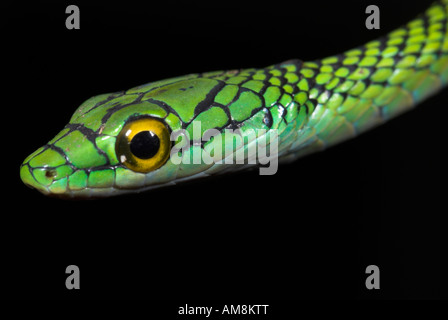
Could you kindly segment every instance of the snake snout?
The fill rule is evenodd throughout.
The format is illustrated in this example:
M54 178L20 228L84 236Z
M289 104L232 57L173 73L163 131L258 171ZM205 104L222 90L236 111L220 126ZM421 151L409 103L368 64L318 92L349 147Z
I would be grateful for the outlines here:
M20 175L23 182L29 187L34 188L46 194L60 194L66 192L67 188L68 177L73 171L71 167L66 162L66 160L59 152L49 148L44 148L37 151L28 157L21 166L20 171Z

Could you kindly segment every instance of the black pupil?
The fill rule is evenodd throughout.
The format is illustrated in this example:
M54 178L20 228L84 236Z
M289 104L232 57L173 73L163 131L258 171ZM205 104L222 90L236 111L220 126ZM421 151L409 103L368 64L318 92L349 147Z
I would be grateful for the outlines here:
M160 145L160 141L157 135L150 131L142 131L135 135L132 139L130 143L130 150L133 155L141 159L148 159L154 156L158 152Z

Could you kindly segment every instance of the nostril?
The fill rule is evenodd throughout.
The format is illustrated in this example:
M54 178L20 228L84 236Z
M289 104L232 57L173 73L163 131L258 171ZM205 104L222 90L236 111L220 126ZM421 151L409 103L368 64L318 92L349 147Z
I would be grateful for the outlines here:
M46 177L50 179L54 178L57 174L56 170L49 169L51 170L46 170L45 175Z

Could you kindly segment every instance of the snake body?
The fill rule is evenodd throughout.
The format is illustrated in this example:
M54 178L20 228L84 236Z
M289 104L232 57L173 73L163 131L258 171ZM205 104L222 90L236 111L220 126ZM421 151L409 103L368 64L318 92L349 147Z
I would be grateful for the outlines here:
M205 177L254 166L253 164L187 163L174 164L169 155L160 155L165 139L163 134L184 130L190 134L190 147L177 154L181 158L203 153L211 142L197 143L193 136L193 121L201 121L201 132L212 129L223 135L227 129L238 129L240 134L232 143L236 149L244 150L259 140L261 136L249 137L248 131L262 129L268 134L275 131L278 136L278 156L281 161L291 161L354 137L410 109L445 86L448 80L448 53L447 20L448 0L443 0L435 3L417 18L379 39L340 54L313 61L292 60L260 69L249 69L192 74L150 83L124 91L96 96L83 103L75 112L66 127L49 142L26 158L20 168L20 174L24 183L46 194L74 197L107 196L144 190L196 178ZM130 144L129 132L134 139L154 143L149 148L139 152L141 159L125 150ZM139 131L161 133L157 138L138 135ZM151 126L155 124L157 128L144 130L145 126ZM150 159L154 153L158 159Z

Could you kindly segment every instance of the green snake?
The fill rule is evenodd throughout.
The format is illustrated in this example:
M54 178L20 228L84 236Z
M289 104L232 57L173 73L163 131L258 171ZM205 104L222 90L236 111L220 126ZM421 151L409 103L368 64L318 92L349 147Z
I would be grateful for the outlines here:
M268 136L276 137L278 144L275 156L282 162L288 162L354 137L410 109L445 86L448 80L448 45L447 26L448 0L442 0L433 4L426 12L410 22L379 39L340 54L309 62L293 60L260 69L249 69L193 74L150 83L124 91L92 97L79 106L64 129L45 145L26 158L20 168L20 176L25 184L36 189L44 194L79 198L90 197L102 197L146 190L193 179L206 177L259 166L260 162L248 163L249 146L257 145ZM226 163L222 161L229 153L216 151L221 147L225 152L229 144L233 151L239 151L246 163ZM213 138L201 140L193 130L196 122L201 124L200 135L214 128ZM214 161L183 161L213 152ZM177 132L185 133L173 139L172 134ZM182 162L174 162L174 156Z

